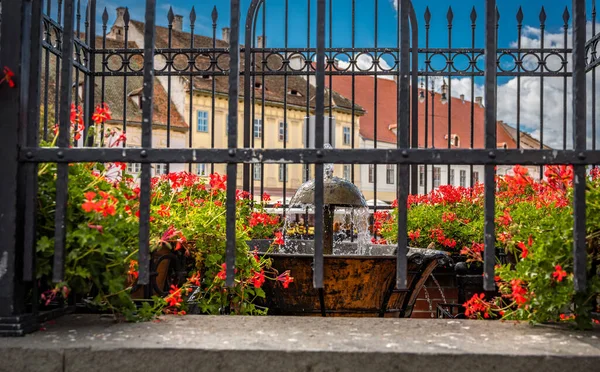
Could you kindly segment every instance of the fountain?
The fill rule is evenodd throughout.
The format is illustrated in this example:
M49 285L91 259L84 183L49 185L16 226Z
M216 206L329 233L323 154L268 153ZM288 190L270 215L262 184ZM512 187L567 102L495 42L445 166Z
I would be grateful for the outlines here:
M324 189L324 289L313 289L313 268L314 240L285 238L285 244L276 252L268 252L270 241L264 240L249 241L250 246L256 248L273 261L273 267L280 272L290 269L295 281L285 290L277 281L267 281L264 286L266 297L263 305L269 308L269 313L275 315L368 316L409 317L418 295L432 271L439 265L451 265L451 260L445 252L428 249L409 248L407 256L408 262L408 290L395 290L396 262L396 245L370 244L368 229L368 210L364 197L355 185L346 180L333 176L333 166L328 164L325 168ZM355 241L334 241L334 225L335 213L340 210L352 216L359 230ZM314 207L315 180L310 180L299 187L290 203L290 210L303 210L306 216ZM287 220L284 231L290 226Z

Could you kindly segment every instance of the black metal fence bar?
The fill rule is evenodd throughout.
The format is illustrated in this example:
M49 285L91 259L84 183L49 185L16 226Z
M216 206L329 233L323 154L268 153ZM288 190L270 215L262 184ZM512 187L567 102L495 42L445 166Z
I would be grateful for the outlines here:
M484 251L484 290L491 291L495 289L494 275L495 257L495 169L494 165L486 165L484 171L484 242L485 246ZM496 79L497 72L496 61L490 58L486 59L485 78L485 99L486 103L485 120L485 147L491 151L496 148L496 124L497 126L496 115L497 92L496 88L497 78ZM497 18L496 9L496 0L486 0L485 7L485 24L486 54L490 55L494 54L497 48L497 33L496 22Z
M24 28L22 37L31 42L30 49L29 71L27 93L27 108L25 121L27 125L27 129L21 137L25 136L25 144L30 147L37 147L39 142L39 129L40 85L41 65L39 61L41 60L43 31L40 20L42 16L42 3L38 1L29 4L30 9L23 14L31 14L31 30L29 34ZM25 206L23 241L23 281L33 282L35 278L35 256L37 240L36 233L38 181L37 177L38 167L37 163L23 164L23 180L21 184L25 186L23 202ZM37 292L37 286L33 286L33 295L35 299Z
M324 124L325 72L325 27L326 5L325 0L317 0L317 45L316 66L317 70L316 77L315 137L315 141L316 155L320 158L323 154L325 128ZM314 196L315 210L315 220L314 225L315 231L314 238L315 240L313 284L315 288L322 289L324 286L324 252L323 248L324 240L324 173L323 163L315 164L315 192Z
M70 136L70 113L71 108L68 103L71 102L73 63L73 51L74 29L73 25L74 13L74 0L65 0L64 7L63 46L63 55L69 57L61 59L61 73L60 90L61 102L59 118L59 129L57 145L59 149L65 149L69 147L71 143ZM64 279L64 269L66 237L66 216L68 196L68 164L61 163L57 167L56 196L55 227L54 258L53 259L53 282L58 283Z
M586 149L586 136L587 106L585 45L586 41L586 0L573 0L572 4L573 14L573 80L573 138L575 150L582 151ZM574 198L573 202L574 228L574 284L576 292L586 290L587 274L586 233L586 167L582 165L575 165L574 170Z
M409 74L410 64L409 53L410 33L409 28L410 0L401 0L399 4L399 31L400 47L401 51L398 81L397 108L397 148L402 152L406 151L409 147L410 120L409 101L410 103L409 84ZM397 186L398 214L397 232L398 240L396 278L396 289L407 289L407 250L408 244L407 221L407 205L409 190L409 165L402 164L397 167Z
M228 144L230 155L235 155L238 141L238 102L240 73L239 69L240 61L239 41L240 25L240 0L231 0L231 12L230 67L231 71L229 77L229 111ZM230 162L227 166L227 189L226 232L227 241L226 250L226 283L229 287L234 286L236 241L236 210L237 164Z
M141 155L145 156L147 149L152 148L152 134L154 90L154 57L155 35L156 13L156 0L146 0L144 35L144 72L142 98L142 135L141 142L143 149ZM141 169L140 185L139 250L139 273L138 284L145 285L149 284L150 268L150 250L149 246L150 222L151 184L151 163L142 162ZM127 31L125 34L125 40L127 40ZM126 118L126 112L124 112L124 118Z
M235 163L256 164L260 163L259 158L265 163L312 164L325 163L348 164L409 164L504 165L589 165L600 164L600 155L597 151L589 150L580 151L572 150L534 150L438 149L409 149L400 151L395 149L332 149L319 152L315 149L237 149L233 153L226 149L147 149L135 148L119 149L97 148L59 150L50 148L24 147L19 152L19 161L24 162L48 162L57 163L80 162L183 163Z

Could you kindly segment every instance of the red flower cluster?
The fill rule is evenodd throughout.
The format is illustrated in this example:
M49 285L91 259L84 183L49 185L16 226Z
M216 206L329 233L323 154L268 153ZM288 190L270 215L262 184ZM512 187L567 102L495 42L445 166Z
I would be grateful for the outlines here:
M460 254L467 256L468 258L467 262L479 262L483 261L482 254L484 250L484 244L475 242L472 242L472 243L471 247L463 247L463 248L460 252Z
M267 213L255 212L253 212L248 223L250 227L254 227L258 225L267 226L274 226L278 224L280 219L276 216L272 216Z
M273 244L276 245L284 245L285 243L283 236L283 234L281 231L277 231L276 233L275 231L275 239L273 240Z
M70 117L71 128L73 132L74 140L77 141L81 138L85 128L83 118L82 108L80 105L76 107L74 104L71 104L71 108Z
M294 282L294 278L290 276L290 271L288 270L278 276L277 279L278 281L282 282L282 284L284 288L288 288L290 283Z
M262 200L263 202L267 202L271 200L271 198L269 194L265 192L264 192L262 196Z
M169 294L165 299L169 307L180 307L183 301L181 288L178 287L174 285L171 285L171 290L170 288Z
M161 238L161 242L167 244L173 241L174 240L176 241L176 245L174 249L176 251L182 248L183 244L187 242L186 238L181 231L175 229L173 225L171 225L163 234Z
M262 270L259 272L255 272L251 280L255 288L261 288L265 281L264 269L260 269Z
M109 108L109 107L106 103L102 103L102 104L97 106L95 110L95 112L92 116L92 121L96 124L100 124L112 119L112 113Z
M521 279L514 279L510 282L512 293L510 296L516 303L520 308L523 305L527 302L527 298L524 296L528 294L527 293L526 289L523 287L524 283Z
M451 212L446 212L448 213L443 213L442 218L442 222L445 223L452 222L456 220L457 219L457 215L455 213Z
M430 238L434 239L435 240L442 245L449 248L455 248L457 243L454 239L447 238L444 233L444 231L440 228L435 228L431 230L430 231Z
M209 175L210 180L209 183L210 185L212 190L226 190L226 186L227 176L225 175L222 176L216 173Z
M510 210L509 209L505 209L503 215L497 220L498 224L505 226L509 226L513 221L513 220L510 214Z
M109 216L114 216L116 213L116 205L118 201L115 197L103 191L99 191L101 199L96 200L97 193L89 191L91 192L85 192L84 196L85 200L81 207L87 213L94 211L100 213L105 217Z
M216 278L222 280L226 280L226 263L222 263L224 264L221 264L221 270L216 276ZM234 273L237 273L237 269L234 269Z
M14 88L16 86L15 82L11 79L15 76L13 72L9 67L5 66L3 69L3 76L1 80L0 78L0 85L5 82L7 83L10 88Z
M131 281L138 279L139 275L138 268L138 261L134 260L130 260L129 265L129 269L127 273L130 277L133 280Z
M486 301L485 300L485 293L476 294L469 300L462 305L465 309L465 316L471 318L475 318L480 315L487 319L489 319L492 314L492 304Z
M562 269L561 265L557 265L555 266L555 270L552 274L552 278L556 280L557 282L561 282L564 278L568 276L567 272L566 271Z
M421 232L419 228L418 230L414 231L415 232L411 231L408 234L409 238L411 241L415 241L420 238L420 234Z

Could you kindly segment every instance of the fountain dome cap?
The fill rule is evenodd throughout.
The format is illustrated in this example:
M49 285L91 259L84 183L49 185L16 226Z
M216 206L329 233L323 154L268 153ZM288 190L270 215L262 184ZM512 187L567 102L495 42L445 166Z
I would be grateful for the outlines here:
M352 183L344 179L337 177L326 177L324 179L324 205L347 207L366 207L367 204L360 190ZM315 180L309 180L300 186L293 197L290 202L290 206L305 205L314 205L315 201L314 197L315 191Z

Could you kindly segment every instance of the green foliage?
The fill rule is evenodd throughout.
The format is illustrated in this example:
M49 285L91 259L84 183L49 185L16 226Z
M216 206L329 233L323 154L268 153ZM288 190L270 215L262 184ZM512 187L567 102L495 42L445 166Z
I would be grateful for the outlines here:
M487 301L482 295L476 295L465 304L467 315L475 317L523 320L534 323L562 321L575 322L578 328L589 328L592 322L590 315L595 298L600 292L600 280L592 265L600 263L600 183L597 170L593 171L588 181L586 204L587 208L588 285L585 292L575 293L573 279L573 223L572 168L563 166L547 168L544 181L538 182L531 179L524 168L517 166L514 170L514 176L499 177L496 198L496 252L506 254L505 259L497 258L496 279L499 295ZM444 186L429 195L411 197L409 201L408 218L408 231L411 244L419 247L432 246L465 255L468 262L482 262L484 216L482 186L478 185L472 189L457 188ZM396 210L389 216L383 219L381 233L387 241L396 241Z
M40 164L37 227L37 274L43 289L42 301L49 302L57 296L64 296L71 291L91 299L90 304L99 309L112 311L131 321L148 320L163 312L184 314L187 308L186 298L195 287L200 286L200 296L197 303L203 313L219 314L226 304L233 314L265 314L267 309L258 309L253 302L258 297L264 297L260 280L265 277L276 281L276 273L269 270L271 262L253 254L246 243L252 236L271 237L280 224L274 216L264 213L262 203L253 207L246 194L239 192L237 203L235 286L225 288L224 267L226 243L225 177L211 175L210 189L203 179L187 173L174 173L152 180L150 244L154 252L163 249L179 252L192 259L187 282L180 287L173 287L165 298L156 297L137 306L132 299L132 290L137 277L139 189L131 177L123 172L124 164L69 164L69 175L66 225L65 282L55 286L50 280L54 250L57 166L53 164ZM256 215L263 216L268 223L256 222L253 227L247 223Z

